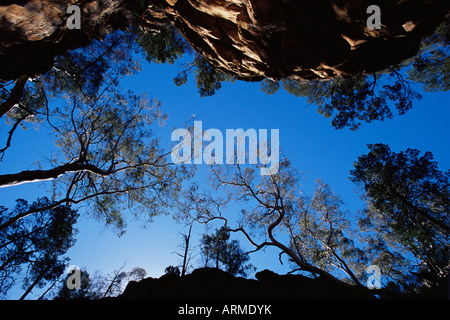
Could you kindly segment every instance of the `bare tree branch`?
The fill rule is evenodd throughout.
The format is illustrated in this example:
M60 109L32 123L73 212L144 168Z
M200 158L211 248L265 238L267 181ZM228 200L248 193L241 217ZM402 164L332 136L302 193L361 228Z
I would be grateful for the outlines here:
M27 113L20 118L16 120L16 121L9 132L8 133L8 137L6 142L6 146L4 148L0 149L0 155L1 153L0 160L1 161L2 161L4 157L5 152L11 145L11 143L12 137L15 131L21 122L25 120L29 115Z
M26 84L30 76L26 75L21 75L17 80L13 89L12 90L8 99L0 105L0 118L4 116L7 112L17 104L19 103L23 93Z

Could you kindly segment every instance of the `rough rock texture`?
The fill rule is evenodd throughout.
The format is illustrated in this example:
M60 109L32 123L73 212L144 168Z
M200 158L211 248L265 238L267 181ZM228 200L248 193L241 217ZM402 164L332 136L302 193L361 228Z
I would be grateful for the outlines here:
M0 79L16 78L22 73L33 74L43 72L51 65L52 57L66 50L85 45L93 38L101 38L105 33L142 19L151 27L172 22L197 51L204 55L211 63L222 70L233 73L237 78L248 80L259 80L263 78L327 79L342 75L351 75L378 71L412 56L417 52L422 38L426 33L431 33L449 11L449 0L443 0L150 0L147 10L140 10L136 0L57 0L21 0L1 2L0 9ZM65 9L74 2L82 8L82 30L67 30ZM369 29L366 22L370 14L366 13L368 6L376 4L381 8L382 29Z
M448 11L449 1L373 0L312 0L306 1L288 0L166 0L173 5L164 11L174 20L175 25L191 43L195 49L203 54L214 65L226 71L231 71L239 78L258 80L265 77L288 77L304 79L328 79L336 76L378 71L410 57L416 53L423 35L432 32ZM377 30L367 28L367 8L371 5L378 5L381 10L382 29Z
M152 278L147 278L137 282L132 281L127 286L123 294L114 299L127 300L250 300L341 300L349 299L354 300L393 299L447 299L447 292L428 292L421 295L406 295L383 290L375 292L367 289L335 283L321 278L313 279L298 275L279 275L266 269L255 274L257 280L235 277L219 269L207 268L195 269L191 274L181 277L173 275L164 275L158 279Z
M103 39L106 34L129 26L134 20L133 12L125 8L121 1L107 0L20 0L16 1L0 1L0 79L8 80L15 79L24 74L32 76L44 73L50 69L56 56L68 50L75 49L87 45L94 39ZM82 10L81 17L81 30L69 30L66 23L69 16L66 12L68 7L73 4L78 4Z

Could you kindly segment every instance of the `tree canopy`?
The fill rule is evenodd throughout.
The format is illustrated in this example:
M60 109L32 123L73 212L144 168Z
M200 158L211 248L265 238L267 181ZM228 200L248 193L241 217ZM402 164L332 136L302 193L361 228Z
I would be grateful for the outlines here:
M431 152L427 152L420 157L420 151L413 149L408 149L404 152L392 152L386 144L369 145L370 152L366 155L361 156L354 165L355 169L351 171L351 180L363 187L367 198L367 206L364 217L359 221L362 228L372 230L376 235L375 245L380 249L379 258L387 252L394 257L390 248L400 246L413 255L419 262L415 267L415 275L430 286L445 286L448 277L450 256L448 251L450 220L449 214L450 204L450 171L441 172L434 161Z
M226 228L222 227L215 230L215 233L211 234L204 234L201 239L201 253L205 261L205 265L209 265L210 261L217 269L221 264L227 272L233 275L247 276L249 272L252 268L252 264L246 264L249 259L250 259L247 253L242 250L237 240L230 240L230 232Z
M371 74L363 74L351 77L342 77L326 81L304 81L285 79L271 79L267 78L261 81L261 90L268 94L274 94L281 88L298 97L305 97L308 104L316 104L318 112L328 118L332 118L331 125L337 129L348 128L352 130L357 130L363 122L381 121L393 118L395 113L404 114L413 107L414 103L423 97L413 88L413 84L420 84L425 91L445 91L449 89L448 81L449 77L449 19L447 18L436 30L433 34L425 38L422 42L421 50L415 57L382 71ZM177 85L184 85L188 80L188 72L194 70L196 84L202 97L214 95L221 87L221 83L227 81L235 81L234 77L214 68L203 58L196 55L192 62L184 66L184 69L173 79ZM184 46L178 38L175 42L177 46L176 53L184 53ZM167 39L173 38L168 35Z
M149 219L170 205L180 187L181 181L190 175L186 167L170 165L153 132L152 125L162 125L167 117L161 110L159 102L144 95L137 95L121 88L119 81L124 76L139 71L139 64L130 57L135 47L133 34L118 32L85 48L72 51L57 59L54 67L46 74L26 85L23 100L7 114L10 121L16 121L8 138L9 145L16 126L31 118L38 123L44 122L50 129L60 152L53 155L45 169L27 170L15 173L0 175L0 186L13 186L22 183L53 180L54 198L59 199L52 203L52 207L67 203L77 204L88 201L93 216L123 232L125 224L123 214L126 208L148 213ZM36 208L4 222L1 228L5 228L24 216L40 210Z
M68 259L64 255L75 243L75 238L77 231L74 226L79 216L78 212L65 204L51 209L42 210L37 214L20 220L5 231L0 232L0 295L5 296L8 291L16 282L18 278L23 277L23 287L25 291L21 298L25 298L35 287L42 288L48 283L58 279L67 266ZM50 208L53 202L45 197L39 199L31 204L22 199L18 199L14 208L10 210L0 206L0 223L21 214L42 206Z
M284 253L292 265L292 270L313 277L322 277L334 282L365 286L368 279L367 267L376 265L383 269L382 288L395 291L412 293L425 292L429 289L445 289L449 269L448 240L448 225L449 193L448 174L438 171L430 152L419 158L417 149L393 154L385 145L370 146L371 152L366 156L361 156L351 174L354 182L363 185L367 206L362 212L348 212L343 209L343 200L321 179L317 180L314 194L310 196L299 188L300 175L285 157L280 164L279 172L275 175L267 177L257 175L254 168L237 165L222 168L216 165L211 168L210 179L212 193L194 187L184 192L184 199L179 218L206 224L214 221L223 223L222 232L217 232L216 237L220 240L227 239L228 232L240 232L258 252L268 246L280 249L280 262ZM214 238L210 236L205 238L210 259L219 256L223 247L215 245ZM237 221L227 212L226 206L242 206L241 214ZM360 216L358 226L353 220Z

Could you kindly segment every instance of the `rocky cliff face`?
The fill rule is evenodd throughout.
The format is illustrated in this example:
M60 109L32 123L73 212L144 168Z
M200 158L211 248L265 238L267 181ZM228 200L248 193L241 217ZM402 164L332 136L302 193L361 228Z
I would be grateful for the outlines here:
M50 0L20 0L16 1L0 1L0 79L8 80L17 78L21 75L27 75L32 76L43 73L49 70L53 64L54 57L68 50L79 48L88 44L94 39L102 39L108 33L118 29L127 27L133 20L133 13L125 8L121 1L107 0L60 0L56 1ZM67 12L67 8L73 4L78 4L82 10L81 15L81 29L68 30L67 25L67 19L71 16Z
M61 52L87 44L93 38L102 38L106 32L143 21L150 28L169 23L174 24L192 46L218 68L246 80L259 80L263 78L326 79L341 76L378 71L412 56L417 52L421 40L424 35L433 31L449 11L449 0L238 0L150 0L146 11L140 8L137 0L57 0L21 0L1 2L0 8L0 78L5 79L17 78L20 74L32 74L44 72L51 64L53 57ZM82 30L68 30L66 26L66 8L72 4L78 4L82 9ZM381 8L381 29L367 28L368 6L375 4Z

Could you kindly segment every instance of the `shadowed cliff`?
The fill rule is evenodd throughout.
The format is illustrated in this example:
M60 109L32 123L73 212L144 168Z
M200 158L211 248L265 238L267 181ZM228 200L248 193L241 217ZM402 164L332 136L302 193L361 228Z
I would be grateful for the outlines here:
M274 300L301 300L305 299L324 300L344 300L349 299L353 300L388 299L412 299L417 298L422 299L431 298L446 299L446 293L433 292L427 295L418 296L398 294L384 290L372 291L365 288L360 288L333 283L322 278L314 279L299 275L279 275L271 271L266 270L256 273L257 280L235 277L221 270L212 268L202 268L194 270L191 274L181 277L174 275L164 275L159 278L147 278L138 282L130 282L123 293L116 299L129 300L218 300L230 299L237 300L241 299Z
M24 0L3 2L0 8L0 79L16 79L22 74L32 75L44 73L52 66L54 57L65 51L86 45L93 39L103 38L107 33L134 25L156 30L163 25L173 24L193 47L218 69L232 74L239 79L255 81L265 78L277 79L284 78L305 80L330 79L339 76L348 76L382 70L416 54L422 38L433 31L449 11L449 2L445 0L421 1L417 0L395 1L328 0L292 1L270 0L168 0L136 1L89 0L75 1ZM66 12L68 6L75 3L81 7L81 30L68 30L66 23L68 16ZM381 29L367 28L367 8L371 5L378 5L381 10Z

